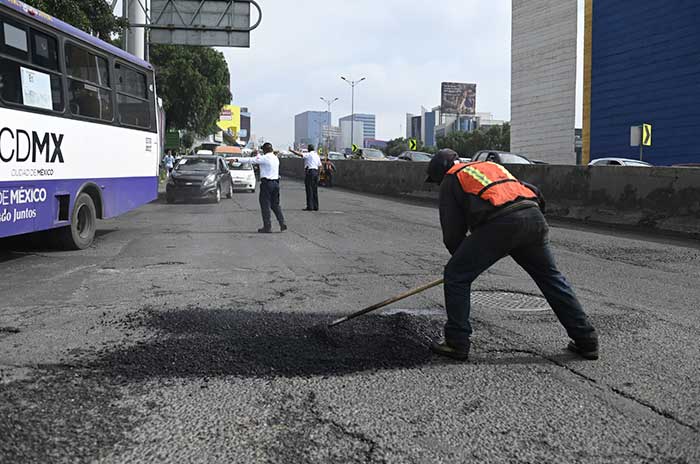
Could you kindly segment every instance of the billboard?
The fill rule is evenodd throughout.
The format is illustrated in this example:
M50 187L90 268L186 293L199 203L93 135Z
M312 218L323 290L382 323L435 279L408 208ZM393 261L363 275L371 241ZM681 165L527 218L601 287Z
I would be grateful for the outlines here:
M219 119L216 124L223 131L229 131L234 134L238 133L241 127L241 122L240 107L233 105L225 105L220 112Z
M446 114L472 115L475 114L476 104L476 84L466 83L444 82L442 84L441 113Z
M164 44L203 46L242 47L248 48L250 44L250 32L259 26L263 14L255 1L245 0L152 0L150 13L151 21L149 25L151 43ZM251 4L257 11L257 22L251 26Z

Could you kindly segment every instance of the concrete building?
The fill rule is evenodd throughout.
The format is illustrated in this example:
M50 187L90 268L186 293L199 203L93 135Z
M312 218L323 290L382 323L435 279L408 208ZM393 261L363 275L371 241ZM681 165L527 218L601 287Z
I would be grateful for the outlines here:
M372 139L376 138L376 119L375 115L371 114L365 114L355 113L355 122L360 122L363 124L364 130L361 142L366 138L368 139ZM340 122L352 120L352 115L348 115L340 119Z
M250 139L252 127L252 116L247 107L242 107L240 115L241 119L241 128L239 132L239 140L247 144Z
M577 32L577 0L512 0L512 11L511 150L551 163L575 164L574 144ZM639 10L636 3L627 0L630 10ZM616 42L619 32L611 36L609 40ZM598 6L607 2L596 2Z
M341 147L337 148L351 148L353 143L359 147L362 147L364 143L364 135L365 131L363 123L356 120L354 123L354 128L351 120L340 120L341 138ZM354 132L353 136L351 138L351 127Z
M322 135L323 126L331 126L331 113L326 111L308 111L295 116L295 145L302 146L310 144L317 145L322 141L323 133Z
M337 151L342 150L343 146L342 141L342 132L340 127L334 126L323 126L322 131L323 145L329 145L331 151Z
M585 12L586 24L584 66L583 164L594 158L614 156L638 159L642 153L643 160L658 165L700 162L700 148L698 142L698 131L700 124L700 1L659 2L648 0L588 1ZM643 154L638 146L631 146L630 127L651 124L650 145L643 147Z

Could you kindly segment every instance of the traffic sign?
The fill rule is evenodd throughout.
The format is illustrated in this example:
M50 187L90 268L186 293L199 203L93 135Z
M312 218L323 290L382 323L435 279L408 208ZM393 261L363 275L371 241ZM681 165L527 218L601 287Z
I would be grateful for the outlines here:
M321 155L323 154L323 149L324 148L320 147L318 149L318 154Z
M652 146L652 125L650 124L643 124L643 131L642 140L643 146Z
M409 150L413 151L417 150L417 140L415 139L409 139Z
M355 152L359 151L359 147L355 144L352 144L352 151Z

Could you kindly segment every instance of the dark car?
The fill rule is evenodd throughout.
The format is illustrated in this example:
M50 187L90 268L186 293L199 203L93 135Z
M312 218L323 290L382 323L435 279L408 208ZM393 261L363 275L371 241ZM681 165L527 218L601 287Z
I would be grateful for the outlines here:
M479 161L491 161L500 164L535 164L530 160L522 155L507 152L492 150L480 150L472 158L472 162Z
M398 156L398 160L406 161L421 162L429 162L433 157L429 154L424 152L412 151L404 151Z
M233 185L231 175L222 157L216 156L189 156L181 159L174 169L168 180L166 187L166 199L168 203L173 203L177 200L207 199L219 203L224 193L228 199L233 197Z

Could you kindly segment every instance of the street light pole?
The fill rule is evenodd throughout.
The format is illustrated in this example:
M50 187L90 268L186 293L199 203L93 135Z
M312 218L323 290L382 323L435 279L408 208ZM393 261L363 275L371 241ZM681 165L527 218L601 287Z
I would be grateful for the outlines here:
M367 79L365 78L360 79L357 81L347 79L341 75L341 79L348 83L352 89L351 112L351 150L354 143L354 119L355 115L354 110L354 91L355 85Z
M323 97L319 98L326 104L328 108L328 112L330 116L330 125L332 128L332 118L331 107L333 103L339 100L339 98L327 99ZM330 152L330 131L329 134L326 138L326 158L328 155L329 150Z

